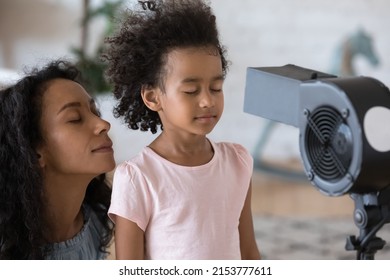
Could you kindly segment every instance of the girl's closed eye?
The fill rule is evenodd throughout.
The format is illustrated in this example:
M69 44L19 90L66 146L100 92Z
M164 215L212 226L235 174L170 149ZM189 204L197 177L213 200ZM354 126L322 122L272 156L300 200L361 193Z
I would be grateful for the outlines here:
M190 95L197 94L199 91L199 89L195 88L190 88L192 89L187 89L183 90L183 92Z
M210 91L217 93L222 92L222 88L211 88Z
M218 80L210 84L210 91L212 92L219 93L223 91L223 79L219 80L218 78Z

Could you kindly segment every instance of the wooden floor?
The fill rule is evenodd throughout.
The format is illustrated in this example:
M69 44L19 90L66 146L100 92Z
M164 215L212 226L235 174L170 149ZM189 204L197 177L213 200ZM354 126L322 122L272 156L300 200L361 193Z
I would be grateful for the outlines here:
M336 197L329 197L321 193L308 181L289 180L262 172L254 172L252 183L252 207L253 215L267 215L313 217L352 217L354 208L353 200L347 195Z

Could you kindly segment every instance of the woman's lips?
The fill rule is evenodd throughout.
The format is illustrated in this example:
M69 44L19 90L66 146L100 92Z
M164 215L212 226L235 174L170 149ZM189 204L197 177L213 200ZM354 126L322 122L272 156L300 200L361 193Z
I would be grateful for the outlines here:
M91 151L93 152L113 152L112 145L112 143L108 143L108 142L104 144L103 144L96 148Z

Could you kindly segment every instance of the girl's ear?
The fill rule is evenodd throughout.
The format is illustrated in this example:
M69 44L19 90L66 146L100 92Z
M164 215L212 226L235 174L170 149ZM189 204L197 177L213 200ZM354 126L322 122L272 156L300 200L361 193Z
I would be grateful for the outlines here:
M157 87L142 86L141 93L142 98L145 105L151 110L156 112L161 110L161 106L159 97L161 93L160 89Z

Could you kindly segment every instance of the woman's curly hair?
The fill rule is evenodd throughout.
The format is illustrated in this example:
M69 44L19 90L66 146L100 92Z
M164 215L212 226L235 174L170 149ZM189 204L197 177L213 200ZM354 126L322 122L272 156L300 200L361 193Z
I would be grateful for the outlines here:
M47 227L44 223L43 216L43 211L45 203L43 184L43 176L36 151L37 146L43 141L40 124L42 109L42 96L48 82L57 78L66 79L81 83L80 72L68 62L59 60L49 64L41 70L35 69L28 75L14 85L0 91L0 259L44 259L47 253L43 248L46 244L44 232ZM88 187L84 201L94 210L104 226L105 235L101 237L101 251L106 252L112 236L113 226L107 215L112 190L106 182L104 173L92 180Z
M113 94L119 102L114 109L114 117L123 117L129 128L136 130L156 132L159 125L162 129L162 124L157 112L148 109L143 102L141 95L142 87L153 87L158 86L163 90L166 59L168 52L176 48L214 46L221 57L223 74L226 75L228 64L225 56L226 50L219 40L216 18L208 4L201 0L162 0L158 1L139 1L139 9L126 12L120 28L117 34L106 39L107 47L103 57L108 63L106 74L107 78L114 85Z

